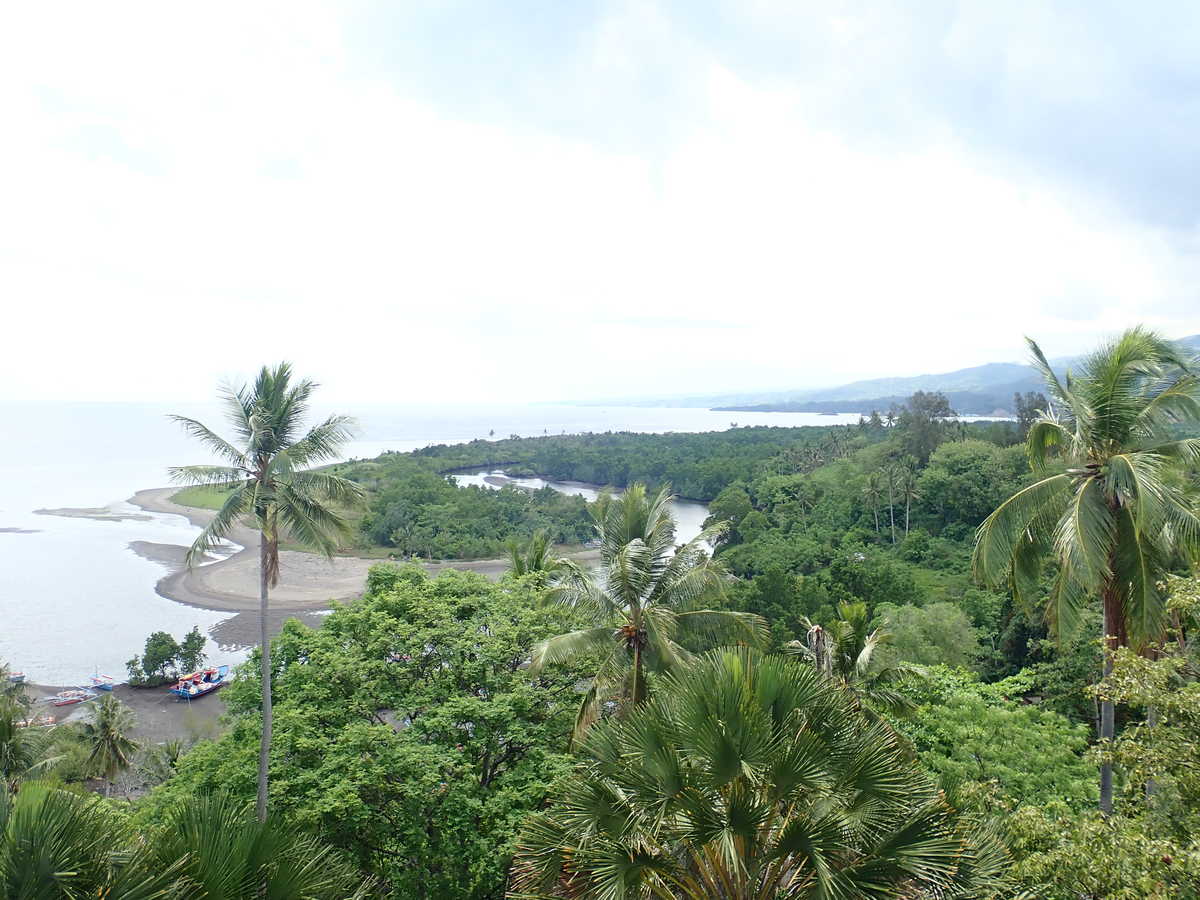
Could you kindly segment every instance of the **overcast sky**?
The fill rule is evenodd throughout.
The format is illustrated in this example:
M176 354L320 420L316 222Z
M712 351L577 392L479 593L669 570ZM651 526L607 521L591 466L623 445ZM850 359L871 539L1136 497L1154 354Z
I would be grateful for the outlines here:
M1077 2L793 2L782 0L612 2L161 3L11 3L0 16L0 299L3 306L0 399L204 400L218 381L285 357L326 385L324 399L337 402L541 400L810 386L1023 358L1022 335L1036 336L1053 356L1083 350L1101 336L1142 321L1174 337L1200 332L1200 4Z

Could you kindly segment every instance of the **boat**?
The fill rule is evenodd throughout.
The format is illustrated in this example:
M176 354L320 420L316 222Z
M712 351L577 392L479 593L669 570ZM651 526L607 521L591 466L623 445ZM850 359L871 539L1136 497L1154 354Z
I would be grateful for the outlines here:
M26 719L17 721L16 726L21 728L30 727L50 727L55 725L55 717L46 714L34 717L30 717Z
M61 707L91 700L97 696L97 692L87 689L82 688L65 690L47 699L55 706Z
M180 699L193 700L213 692L224 684L229 672L229 665L224 665L217 667L212 667L185 675L181 676L179 680L169 691Z
M95 674L90 677L91 688L106 691L112 691L114 686L114 680L111 675Z
M19 684L25 683L26 678L25 672L10 672L8 678L9 682Z

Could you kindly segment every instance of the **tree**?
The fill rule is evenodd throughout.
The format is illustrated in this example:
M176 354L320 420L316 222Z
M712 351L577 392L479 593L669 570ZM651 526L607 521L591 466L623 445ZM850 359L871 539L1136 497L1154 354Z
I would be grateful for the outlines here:
M904 504L904 532L907 537L909 533L912 502L920 498L919 479L915 461L909 458L897 464L897 489Z
M260 603L260 648L262 675L262 728L259 765L257 811L260 822L267 820L268 770L272 726L270 645L268 631L269 589L277 584L279 573L279 541L282 533L331 557L341 539L349 536L350 528L339 508L360 503L364 493L358 485L334 473L309 467L334 460L351 434L352 420L344 416L331 416L302 433L315 383L306 379L293 384L291 366L284 361L273 369L263 366L253 385L224 389L222 395L230 425L243 446L235 446L202 423L183 416L172 417L224 464L172 468L172 478L181 483L213 486L229 492L221 508L193 543L186 558L191 566L231 533L241 520L250 517L259 533Z
M522 835L513 868L514 897L616 898L620 897L705 898L946 897L987 896L983 887L1000 888L1008 861L1003 851L956 814L887 729L858 715L845 694L809 665L740 648L715 651L663 678L655 697L625 717L598 724L585 739L575 772L553 794L549 808L532 819Z
M109 795L116 775L130 766L139 744L130 737L135 723L132 711L110 693L106 693L90 711L91 715L81 723L82 739L89 750L88 761L93 770L105 779L105 796Z
M147 639L144 646L144 652L141 658L141 668L147 676L156 675L162 679L166 679L168 669L174 669L177 665L180 652L180 646L171 635L163 631L159 631L151 634Z
M202 897L211 900L238 900L250 897L302 897L308 900L348 900L376 895L371 882L366 882L332 848L294 826L272 818L264 823L258 822L251 807L221 792L210 796L189 798L167 809L164 826L156 832L152 845L154 858L160 866L177 869L178 896Z
M178 659L180 667L184 672L193 672L199 670L203 664L206 656L203 650L208 640L195 625L179 645Z
M527 577L496 584L474 573L449 570L432 579L418 567L382 564L371 567L366 595L353 603L337 606L318 630L290 621L273 641L277 722L272 779L272 812L351 855L359 866L386 882L393 897L501 897L518 824L542 804L549 785L570 768L566 746L579 700L576 676L553 666L531 680L525 667L538 640L572 627L571 610L539 602L543 589ZM223 693L233 727L217 741L201 743L181 759L177 773L150 795L142 808L153 823L168 826L167 810L190 797L225 791L244 801L252 801L258 735L252 724L259 698L254 678L234 681Z
M899 411L896 422L901 433L901 442L906 452L917 459L920 465L924 465L933 451L945 437L947 421L955 418L957 414L951 407L945 395L939 392L916 391Z
M36 777L56 761L49 753L55 736L56 728L35 728L24 725L30 712L11 697L0 696L0 793L15 789L18 783L31 777Z
M562 569L563 559L555 556L553 552L553 545L546 530L537 530L524 545L515 538L510 538L506 545L509 557L509 572L519 577L537 573L543 579L554 574Z
M1111 657L1120 646L1143 647L1161 636L1167 615L1160 586L1177 552L1194 553L1200 540L1200 521L1188 497L1170 475L1180 464L1200 459L1200 439L1176 439L1170 429L1180 421L1200 422L1200 381L1176 346L1141 328L1133 328L1085 358L1080 376L1060 381L1036 343L1029 341L1034 362L1044 377L1053 403L1029 429L1026 452L1040 479L1003 502L979 527L973 561L975 575L992 586L1010 581L1018 599L1033 598L1047 556L1058 566L1046 608L1047 620L1062 638L1071 636L1088 601L1101 600L1106 674L1111 671ZM1100 769L1100 808L1105 814L1112 810L1112 768L1106 762ZM1113 700L1104 699L1101 709L1100 739L1110 743L1115 733Z
M604 703L615 696L623 709L639 703L647 697L646 670L664 672L692 657L685 642L740 635L744 640L757 641L765 634L765 624L758 616L742 612L699 608L701 603L722 593L723 571L705 556L704 543L722 532L722 526L713 526L677 549L674 544L675 524L670 511L671 492L665 487L651 500L644 485L634 484L620 498L600 497L594 513L601 546L601 569L596 575L569 561L550 595L553 601L578 610L592 622L592 627L562 634L540 643L534 651L531 670L535 675L546 665L594 653L601 654L601 662L581 703L574 733L578 738L599 718Z
M211 900L240 900L247 897L307 898L327 900L376 896L351 866L322 843L281 822L257 823L249 809L219 794L204 798L188 797L170 810L166 827L135 830L128 819L99 797L68 791L47 782L29 782L17 793L0 792L0 897L37 899L99 897L115 900L153 900L182 897L202 897Z
M877 470L870 473L867 477L862 493L874 516L874 529L877 535L880 531L879 514L879 508L882 495L881 473Z
M898 605L885 603L876 606L875 614L888 623L889 641L879 649L880 662L894 664L903 661L923 665L945 664L964 668L973 664L979 653L977 636L966 613L952 602L934 602L921 607L911 604Z
M1019 438L1022 442L1027 439L1029 429L1043 411L1048 409L1048 403L1045 396L1040 392L1029 391L1023 395L1018 392L1014 394L1014 413L1016 417Z
M155 862L148 842L136 839L124 820L100 797L72 792L45 782L24 783L18 793L0 791L0 896L15 898L103 897L115 900L143 900L180 896L175 890L180 860L170 860L160 869Z
M791 642L788 649L806 659L819 671L848 693L856 708L867 709L877 708L896 714L906 713L913 707L906 695L896 688L904 680L918 675L917 668L900 663L885 663L876 656L875 650L892 639L884 621L872 631L869 627L869 619L865 602L839 604L838 618L826 627L806 620L807 632L803 640Z

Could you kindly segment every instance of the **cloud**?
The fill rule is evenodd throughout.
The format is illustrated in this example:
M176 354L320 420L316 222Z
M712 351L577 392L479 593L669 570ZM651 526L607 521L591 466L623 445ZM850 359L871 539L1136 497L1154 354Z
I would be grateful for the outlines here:
M219 377L243 375L261 362L286 357L348 402L536 399L817 384L1016 357L1027 332L1057 353L1077 352L1102 334L1142 320L1176 334L1197 332L1195 233L1130 211L1109 193L966 129L943 127L943 100L923 89L942 65L921 68L911 22L896 43L871 15L831 16L816 35L780 7L756 3L732 31L815 49L808 80L785 65L752 64L712 34L733 12L681 23L681 8L635 4L529 26L463 5L415 5L386 17L376 7L291 4L208 7L204 14L159 4L101 9L81 3L68 14L26 4L0 32L0 103L9 140L0 145L0 288L16 345L0 362L0 398L202 400ZM933 15L951 40L942 58L986 57L980 23ZM870 139L862 125L906 84L912 102L883 116L882 138ZM833 113L870 96L868 72L895 81L863 110ZM1086 89L1083 70L1057 86L1065 98ZM424 53L385 64L425 39Z

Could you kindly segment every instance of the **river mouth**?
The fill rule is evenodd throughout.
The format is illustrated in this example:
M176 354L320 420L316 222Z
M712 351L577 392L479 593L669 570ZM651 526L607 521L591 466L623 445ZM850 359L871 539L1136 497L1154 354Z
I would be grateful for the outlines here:
M562 494L582 497L590 502L596 499L606 486L576 481L561 481L535 476L510 476L502 468L487 467L452 473L446 476L460 486L476 486L498 490L506 486L532 491L548 487ZM676 543L686 543L700 534L710 513L707 504L690 500L674 499L672 503L672 512L676 521ZM620 495L621 489L611 489L614 494Z

